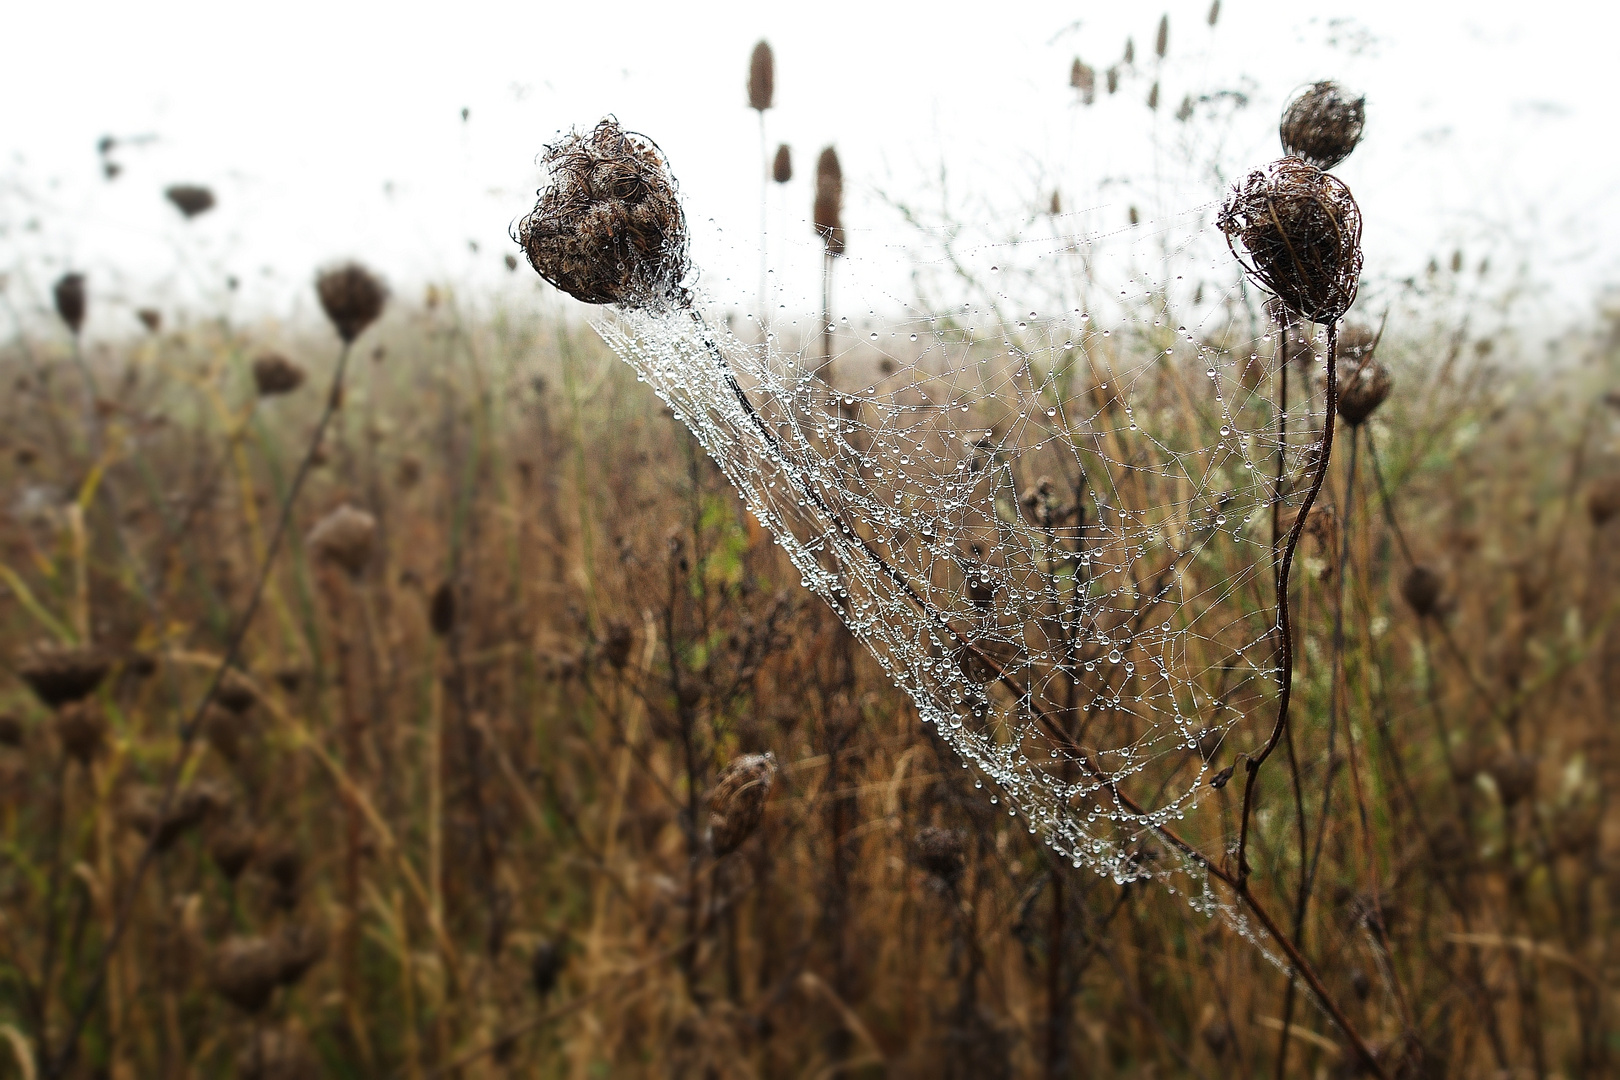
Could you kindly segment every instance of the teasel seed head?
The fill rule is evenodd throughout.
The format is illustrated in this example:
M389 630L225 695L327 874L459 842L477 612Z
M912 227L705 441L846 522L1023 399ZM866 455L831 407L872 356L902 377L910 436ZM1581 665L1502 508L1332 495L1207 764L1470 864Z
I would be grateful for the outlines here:
M1442 579L1436 571L1426 565L1416 564L1403 577L1400 588L1403 598L1420 618L1428 617L1438 612L1443 586Z
M139 320L149 333L156 334L160 332L162 327L162 313L156 308L139 308L136 313Z
M1118 66L1110 66L1105 73L1105 80L1107 93L1111 95L1117 92L1120 80Z
M834 256L843 256L846 248L845 234L842 222L843 196L843 181L841 167L835 148L828 146L819 155L816 173L816 188L813 209L813 223L816 234L821 238L828 253Z
M590 133L573 132L545 148L540 161L548 176L533 210L517 224L514 236L539 276L581 302L656 309L690 306L691 298L686 283L690 270L688 231L675 179L661 150L646 136L625 131L613 117L601 120Z
M299 388L305 380L305 372L302 367L279 353L267 353L256 358L252 365L252 374L258 394L266 397L288 394Z
M43 703L53 709L81 701L94 692L105 677L111 666L111 658L98 648L40 642L21 651L16 658L16 672Z
M351 343L380 316L388 297L387 287L377 276L360 264L352 261L330 267L319 274L316 283L317 294L324 311L344 343Z
M713 851L717 856L731 853L741 846L757 828L763 818L766 800L779 769L773 753L743 755L729 764L720 774L707 800L709 811L709 833Z
M307 543L320 557L328 559L356 577L362 573L372 557L377 525L374 515L344 503L317 522L308 535Z
M1339 179L1297 158L1285 158L1250 173L1232 187L1216 219L1232 251L1254 282L1277 297L1295 316L1321 323L1335 323L1348 309L1356 296L1362 264L1360 210L1348 188Z
M166 198L189 220L213 208L216 204L215 196L211 189L205 186L189 184L177 184L167 188L164 193Z
M774 58L772 49L765 40L761 40L755 45L751 55L747 87L749 108L762 112L769 109L773 106L774 88Z
M780 184L786 184L791 180L793 175L791 151L788 144L784 143L778 145L773 161L772 174L773 181Z
M81 273L71 272L61 276L56 282L53 289L54 303L58 314L73 335L79 335L87 313L87 292L85 276Z
M1352 97L1333 81L1319 81L1297 93L1284 110L1279 127L1279 135L1285 154L1299 158L1321 169L1330 169L1344 160L1356 147L1362 137L1365 119L1365 97Z
M914 859L920 868L952 887L959 881L965 869L965 844L963 834L958 830L932 826L927 826L918 830L913 839Z
M1207 17L1207 24L1212 27L1216 25L1219 18L1221 6L1221 0L1212 0L1212 2Z
M1161 15L1161 20L1158 26L1155 42L1155 54L1158 59L1164 59L1167 53L1168 41L1168 14Z

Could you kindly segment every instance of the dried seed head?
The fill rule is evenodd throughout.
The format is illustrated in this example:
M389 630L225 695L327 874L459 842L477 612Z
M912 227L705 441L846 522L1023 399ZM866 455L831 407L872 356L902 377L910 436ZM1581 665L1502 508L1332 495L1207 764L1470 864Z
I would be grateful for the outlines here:
M1419 563L1413 566L1403 578L1400 586L1402 596L1415 613L1422 617L1432 616L1438 609L1443 587L1442 579L1436 571Z
M613 668L622 670L629 660L634 640L633 631L628 624L617 621L610 621L607 627L607 633L600 647L601 654Z
M1532 795L1535 788L1537 776L1537 760L1534 756L1504 752L1488 766L1487 771L1495 783L1504 805L1511 807Z
M257 836L252 828L242 823L231 823L220 829L214 834L209 843L209 854L227 880L234 882L251 862L257 851Z
M1392 389L1392 379L1388 369L1374 357L1379 337L1371 328L1358 325L1345 326L1339 331L1337 345L1339 362L1343 371L1338 388L1338 414L1352 427L1360 426L1385 401Z
M10 714L0 714L0 746L15 748L20 747L24 741L25 731L23 724L18 718Z
M167 188L164 193L166 198L177 207L186 219L191 219L213 208L216 201L212 190L205 186L186 184L177 184Z
M449 580L442 582L435 590L429 602L429 626L434 635L442 638L448 636L454 628L456 617L456 595L452 584Z
M210 784L200 783L176 796L166 813L162 812L162 792L149 785L140 785L127 793L121 815L124 822L150 841L155 851L163 852L188 831L202 823L207 816L225 804L226 796Z
M791 151L788 144L782 143L778 147L773 160L772 175L774 182L781 184L787 184L793 176Z
M1155 56L1162 60L1167 55L1168 37L1168 14L1163 14L1157 30L1155 42Z
M815 197L813 207L813 224L816 235L822 239L828 254L842 257L846 248L845 232L842 224L843 186L841 166L835 149L830 146L823 149L817 161Z
M16 672L43 703L52 709L83 700L96 690L110 669L111 662L107 654L93 647L60 645L48 642L39 642L20 651L16 658Z
M80 701L61 706L55 714L53 727L64 751L72 758L86 765L96 756L105 738L106 720L97 704L91 701Z
M160 311L154 308L142 308L137 310L136 314L139 320L148 332L155 334L161 331L162 323L162 315Z
M1212 1018L1202 1029L1201 1036L1206 1045L1215 1057L1221 1058L1234 1040L1232 1030L1228 1021L1223 1018Z
M281 958L277 943L269 938L256 936L232 936L214 950L209 979L215 991L232 1004L250 1014L259 1012L268 1004L271 996L280 983Z
M915 834L913 844L915 862L925 871L949 885L953 885L960 880L965 868L965 847L964 838L961 831L933 826L925 826Z
M1212 27L1216 25L1219 19L1221 4L1221 0L1213 0L1207 16L1207 24Z
M227 710L236 715L241 715L251 709L258 699L258 695L252 681L236 667L226 668L215 693L215 700Z
M1601 527L1620 516L1620 473L1613 473L1594 482L1588 491L1586 504L1589 517L1594 526Z
M209 745L227 762L235 764L241 760L243 739L249 733L249 725L244 717L218 704L211 704L204 712L201 719L201 729Z
M614 118L605 118L589 134L574 132L546 147L540 162L548 174L533 211L518 223L515 238L540 277L582 302L647 308L684 307L691 303L685 281L690 271L687 228L674 177L660 148L645 136L625 131Z
M1111 95L1118 91L1120 78L1117 66L1110 66L1106 71L1105 75L1107 92Z
M1279 128L1279 135L1285 154L1299 158L1321 169L1330 169L1345 159L1356 147L1362 136L1365 118L1365 97L1352 97L1333 81L1320 81L1300 91L1284 109Z
M1048 209L1049 215L1056 217L1062 214L1062 202L1059 190L1054 190L1051 194Z
M365 267L355 262L346 262L324 270L317 276L316 289L323 309L344 343L352 343L372 323L379 317L388 297L388 290L382 281Z
M303 867L303 859L297 849L286 843L280 843L269 848L261 861L264 871L273 883L272 900L278 907L290 909L297 904Z
M1285 158L1252 172L1233 187L1216 219L1234 255L1257 284L1275 295L1294 315L1320 323L1335 323L1355 300L1362 265L1360 211L1348 188L1340 180L1297 158Z
M77 335L80 331L86 316L87 306L87 292L85 275L74 272L65 274L56 281L53 290L55 306L60 317L73 334Z
M345 503L321 519L308 534L307 543L319 556L335 563L355 577L362 573L372 556L377 524L374 515Z
M276 959L276 978L280 985L295 985L324 955L326 948L326 936L320 927L311 924L292 923L282 926L273 940Z
M535 948L531 961L531 983L538 997L544 1000L553 992L566 962L565 943L560 940L544 941Z
M778 770L774 753L743 755L729 764L720 774L708 798L710 839L715 855L724 855L736 850L755 830L762 820L766 801Z
M1152 85L1147 100L1147 105L1150 110L1157 110L1159 104L1160 92L1160 83L1156 80Z
M774 59L772 49L766 41L762 40L755 45L751 55L747 87L749 108L761 112L770 109L773 103L774 89Z
M1087 105L1095 103L1096 81L1096 72L1090 65L1084 63L1079 57L1075 57L1072 63L1070 73L1070 86L1079 92L1082 102Z
M302 385L305 379L305 372L303 368L280 354L268 353L254 359L252 366L252 373L257 391L261 396L272 396L290 393Z

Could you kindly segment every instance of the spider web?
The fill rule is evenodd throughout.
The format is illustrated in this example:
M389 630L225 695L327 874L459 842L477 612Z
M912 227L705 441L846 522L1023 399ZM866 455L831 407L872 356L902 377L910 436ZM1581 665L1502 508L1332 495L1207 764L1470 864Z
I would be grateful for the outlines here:
M1208 912L1220 907L1196 858L1164 839L1167 828L1212 858L1226 851L1236 809L1221 772L1268 733L1276 704L1275 516L1289 522L1318 445L1322 403L1308 348L1288 351L1204 208L1109 235L1072 235L1051 215L1008 238L970 240L954 229L928 251L914 252L916 286L951 298L922 301L879 293L865 324L784 318L749 342L727 330L719 307L700 291L691 310L607 310L596 329L694 434L801 573L804 586L826 599L996 802L1063 857L1120 881L1159 877ZM1293 401L1284 409L1286 356L1295 352Z

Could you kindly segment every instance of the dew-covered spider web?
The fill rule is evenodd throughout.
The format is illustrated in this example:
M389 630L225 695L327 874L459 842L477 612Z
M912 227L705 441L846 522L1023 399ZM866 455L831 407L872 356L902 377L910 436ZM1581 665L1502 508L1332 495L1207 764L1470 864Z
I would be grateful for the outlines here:
M597 329L695 435L801 573L804 585L827 600L999 804L1064 857L1121 881L1158 876L1209 910L1217 904L1189 847L1221 860L1235 831L1238 781L1222 787L1240 751L1256 749L1276 719L1276 516L1287 526L1303 493L1322 424L1320 343L1289 346L1229 251L1209 206L1111 235L1073 235L1047 215L1016 237L972 242L953 230L949 244L871 256L912 260L914 288L944 299L862 294L859 319L780 316L767 333L750 317L732 334L719 303L698 289L693 309L607 311ZM1284 416L1284 366L1293 384ZM833 274L857 276L839 259Z

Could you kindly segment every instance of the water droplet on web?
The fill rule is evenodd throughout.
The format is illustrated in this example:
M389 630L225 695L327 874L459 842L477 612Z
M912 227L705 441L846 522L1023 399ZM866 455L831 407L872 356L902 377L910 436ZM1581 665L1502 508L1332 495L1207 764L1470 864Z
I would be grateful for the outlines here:
M910 335L910 340L914 342L918 340L918 335L914 333Z
M874 330L869 336L870 340L874 341L878 340L879 335Z

